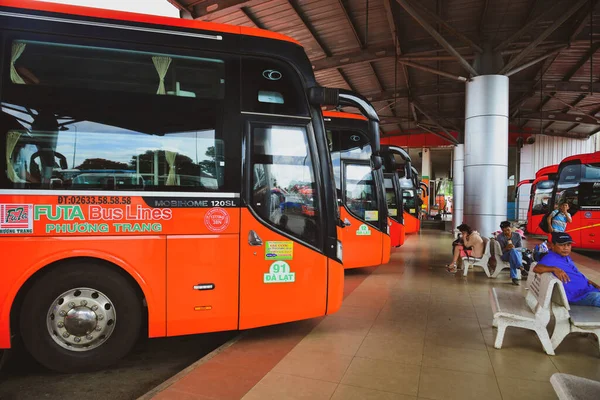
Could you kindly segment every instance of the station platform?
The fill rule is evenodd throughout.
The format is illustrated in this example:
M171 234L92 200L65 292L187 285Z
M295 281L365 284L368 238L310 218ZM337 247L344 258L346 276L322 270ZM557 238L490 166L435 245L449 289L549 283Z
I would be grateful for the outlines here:
M342 308L332 316L247 331L141 398L158 400L219 399L353 399L431 399L435 400L468 399L557 399L549 378L554 372L562 372L600 381L600 363L597 345L589 336L572 334L567 337L553 356L546 356L534 332L509 327L501 350L495 349L488 289L493 286L519 291L524 288L511 286L508 271L491 280L478 267L466 276L449 274L443 266L451 260L451 235L445 232L424 230L421 234L408 236L405 245L393 252L390 264L379 267L346 271L345 299ZM574 252L572 258L590 279L600 281L600 262ZM525 244L531 248L540 241L528 240Z

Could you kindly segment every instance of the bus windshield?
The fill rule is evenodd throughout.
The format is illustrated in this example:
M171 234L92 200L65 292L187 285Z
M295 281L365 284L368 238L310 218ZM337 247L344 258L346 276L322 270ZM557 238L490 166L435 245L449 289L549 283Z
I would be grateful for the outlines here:
M534 194L533 193L532 213L533 215L544 214L549 211L549 205L554 185L554 181L550 180L545 181L541 181L536 184Z
M384 181L385 186L386 200L388 211L389 217L398 217L398 201L395 188L393 184L392 178L385 178Z

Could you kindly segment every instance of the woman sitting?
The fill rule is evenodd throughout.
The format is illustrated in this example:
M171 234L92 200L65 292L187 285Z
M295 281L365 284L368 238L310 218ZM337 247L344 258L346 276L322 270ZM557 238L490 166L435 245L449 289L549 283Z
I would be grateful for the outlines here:
M484 244L483 240L478 232L473 230L469 225L463 223L457 227L457 228L461 234L461 242L454 247L453 252L453 258L452 262L446 266L449 273L454 273L457 271L457 262L459 257L467 257L480 258L483 256L484 248Z

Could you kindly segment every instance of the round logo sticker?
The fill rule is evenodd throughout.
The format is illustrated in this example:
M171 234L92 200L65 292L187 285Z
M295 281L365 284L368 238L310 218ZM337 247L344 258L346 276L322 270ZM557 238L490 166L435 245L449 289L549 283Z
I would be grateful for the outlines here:
M592 213L588 211L589 212L585 212L585 214L584 214L586 218L592 218Z
M204 218L205 225L210 231L215 232L221 232L227 229L230 223L230 217L228 213L225 209L221 208L211 208L206 214Z

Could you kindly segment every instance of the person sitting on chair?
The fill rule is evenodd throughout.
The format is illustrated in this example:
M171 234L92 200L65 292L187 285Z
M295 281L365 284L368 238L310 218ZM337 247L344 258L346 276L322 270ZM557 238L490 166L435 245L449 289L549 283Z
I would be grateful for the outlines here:
M456 228L461 234L461 243L454 246L453 253L453 261L446 266L448 272L453 273L457 272L457 262L459 257L465 257L482 258L484 251L484 244L483 240L478 232L474 230L468 225L463 223Z
M504 261L508 261L510 265L510 274L513 285L519 285L517 271L522 268L522 257L521 250L522 246L521 237L517 232L512 232L510 221L504 221L499 225L503 233L496 236L496 239L500 245L502 252L501 259Z
M571 236L567 233L563 232L552 232L552 249L543 257L543 264L537 264L534 269L534 272L539 273L551 272L562 281L568 301L572 305L600 307L600 286L587 278L578 270L570 256L573 241Z

